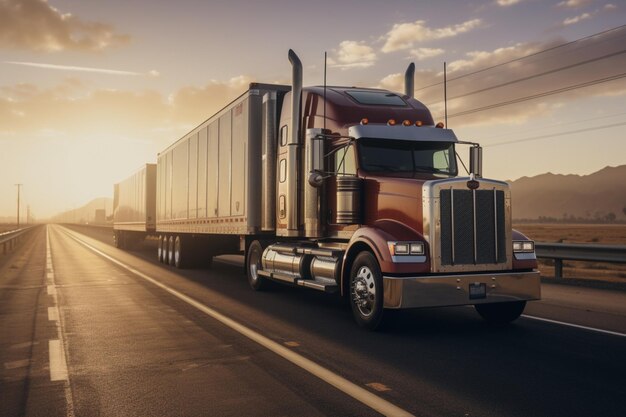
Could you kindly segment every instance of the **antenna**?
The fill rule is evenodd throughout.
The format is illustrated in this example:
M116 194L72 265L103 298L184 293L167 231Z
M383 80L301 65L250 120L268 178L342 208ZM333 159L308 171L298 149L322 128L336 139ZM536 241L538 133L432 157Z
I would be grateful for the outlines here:
M324 123L323 121L324 128L324 132L326 129L326 100L327 80L327 53L325 50L324 57L324 85L323 96L324 100L323 115Z
M448 121L447 102L447 78L446 63L444 60L444 113L445 127L448 128Z

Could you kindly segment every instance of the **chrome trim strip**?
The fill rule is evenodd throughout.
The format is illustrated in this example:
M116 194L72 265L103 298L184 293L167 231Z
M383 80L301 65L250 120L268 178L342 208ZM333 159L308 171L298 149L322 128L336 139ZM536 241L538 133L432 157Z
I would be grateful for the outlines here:
M473 246L474 264L477 264L477 215L476 210L477 212L476 197L476 190L474 189L472 190L473 206Z
M515 259L518 260L536 260L536 253L534 252L529 252L521 253L515 252L514 255Z
M456 264L455 263L455 236L454 229L455 231L454 216L454 191L451 186L450 188L451 200L451 244L452 248L451 252L452 258L452 265Z
M495 236L494 234L495 252L495 257L496 263L499 259L498 258L498 223L497 202L497 193L495 188L493 188L493 192L494 212L494 230Z

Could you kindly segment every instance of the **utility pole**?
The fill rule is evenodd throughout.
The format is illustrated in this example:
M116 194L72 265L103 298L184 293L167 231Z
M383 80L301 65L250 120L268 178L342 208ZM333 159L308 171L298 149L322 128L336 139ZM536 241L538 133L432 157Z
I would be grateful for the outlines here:
M17 229L19 229L20 223L20 191L23 184L19 183L21 184L14 184L18 187L17 200Z

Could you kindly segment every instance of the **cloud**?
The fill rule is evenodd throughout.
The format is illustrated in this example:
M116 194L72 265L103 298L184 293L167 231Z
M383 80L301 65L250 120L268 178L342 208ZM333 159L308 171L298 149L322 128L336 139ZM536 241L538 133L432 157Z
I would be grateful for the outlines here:
M130 40L130 36L116 33L112 26L101 22L85 21L69 13L62 13L44 0L1 0L0 5L0 47L15 49L22 49L40 52L55 52L67 50L82 51L100 51L108 48L126 43Z
M522 0L497 0L496 3L500 6L506 7L514 5L520 2Z
M588 13L583 13L583 14L571 18L567 18L562 22L563 26L566 26L578 23L581 21L588 19L592 17L592 14Z
M519 44L487 51L468 52L464 58L448 63L448 112L455 126L483 124L496 125L502 123L522 123L540 115L549 114L566 103L586 98L610 95L626 96L626 85L623 78L608 82L598 81L621 73L618 69L626 66L626 54L620 54L626 33L626 29L618 29L582 42L575 42L564 45L564 40L553 40L549 42ZM425 103L431 110L436 120L443 118L443 74L436 70L424 70L416 74L415 87L416 98ZM380 81L379 86L394 91L403 91L403 74L390 74ZM500 106L498 104L518 100L518 104ZM559 94L544 95L553 90L562 90ZM479 109L495 105L487 110L472 112ZM574 87L582 84L588 84L583 87ZM543 95L533 99L526 98ZM611 58L602 58L611 54ZM576 65L588 61L585 65Z
M376 54L373 48L363 42L360 42L347 40L341 42L338 49L333 52L335 52L334 57L329 59L329 65L342 69L357 68L366 68L371 66L376 62L377 58Z
M419 60L423 60L435 57L441 55L446 52L442 49L438 48L418 48L410 50L410 56Z
M594 1L592 0L565 0L558 3L556 7L571 8L580 8L588 5L592 3Z
M41 63L10 61L4 61L8 64L26 66L38 68L68 71L87 72L99 73L111 75L140 76L157 76L159 75L158 71L153 70L146 73L135 72L129 71L108 69L88 67L74 66L61 65Z
M613 4L609 3L603 6L603 10L607 11L612 10L618 9L617 8L617 6Z
M202 87L186 86L167 96L153 90L133 91L106 89L92 89L77 79L71 78L53 87L43 89L32 84L18 84L0 88L0 126L9 127L13 135L25 134L39 136L43 130L65 132L66 137L80 139L93 136L94 131L120 137L135 136L150 140L172 140L218 111L227 103L245 91L252 80L248 77L242 75L223 82L211 81ZM174 136L167 136L165 132L175 132ZM161 132L151 137L152 132Z
M483 22L479 19L472 19L460 24L439 28L428 28L424 20L419 20L412 23L404 23L394 24L392 28L383 38L385 41L382 51L387 53L399 50L410 49L417 43L427 41L453 37L459 34L467 32L480 26Z

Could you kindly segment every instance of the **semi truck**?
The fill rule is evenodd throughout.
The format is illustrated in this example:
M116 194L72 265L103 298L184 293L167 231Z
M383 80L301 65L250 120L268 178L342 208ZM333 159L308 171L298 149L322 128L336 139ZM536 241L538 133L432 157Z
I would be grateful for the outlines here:
M158 239L158 261L182 268L224 253L244 253L244 269L252 290L265 290L272 281L337 294L348 299L355 321L362 327L375 330L387 309L472 305L483 318L492 323L505 324L521 316L527 301L540 299L540 283L533 241L511 228L512 198L508 183L482 177L482 149L478 143L462 141L441 123L435 123L429 109L414 97L414 64L405 71L405 93L372 88L302 85L302 62L292 49L287 55L292 66L292 85L251 83L247 91L158 155L156 171L156 224L153 233ZM457 146L469 146L469 169L466 176L459 176ZM149 233L147 226L137 233Z
M113 237L115 246L123 249L132 247L147 236L152 235L156 232L156 164L146 164L136 172L126 179L114 185L113 206Z

